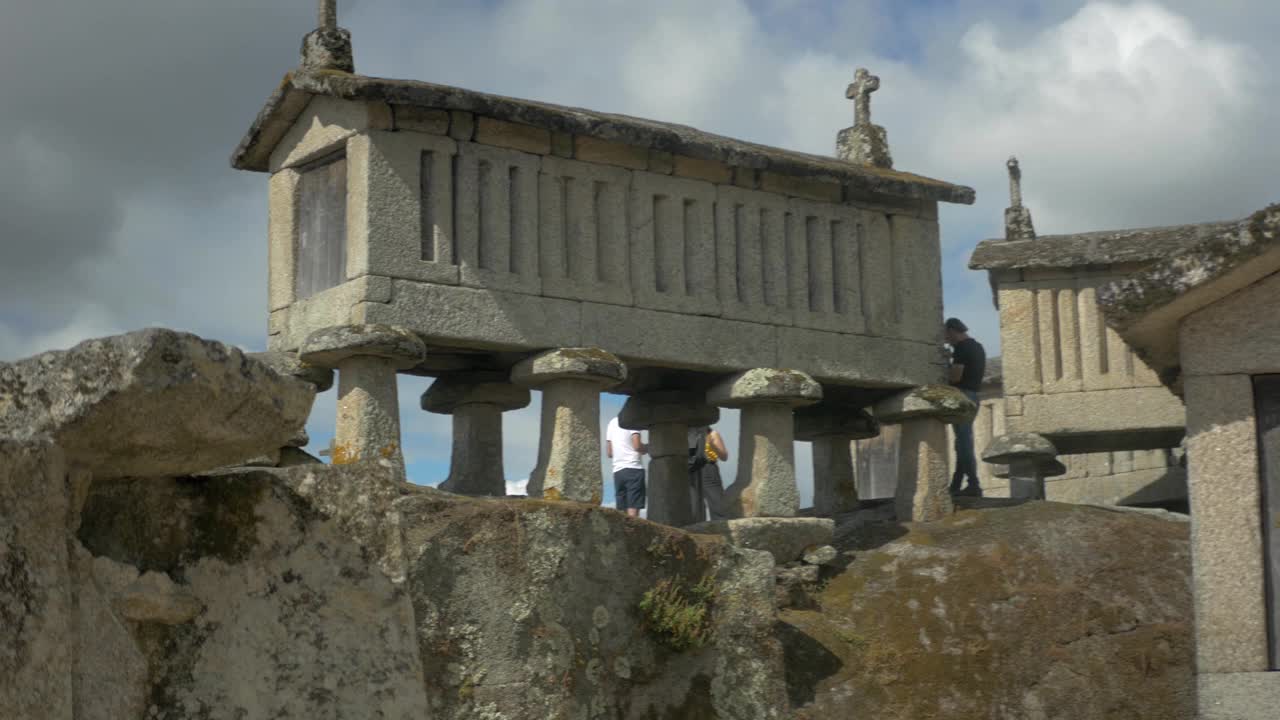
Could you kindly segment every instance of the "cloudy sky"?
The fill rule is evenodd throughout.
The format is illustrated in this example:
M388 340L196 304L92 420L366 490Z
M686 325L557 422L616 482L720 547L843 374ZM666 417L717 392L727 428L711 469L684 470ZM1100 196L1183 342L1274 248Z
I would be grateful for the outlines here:
M842 94L856 67L866 65L883 78L873 102L874 120L887 127L896 167L976 187L975 206L945 207L941 215L947 312L967 318L990 349L998 350L998 330L984 276L964 269L975 242L998 234L1007 196L1004 159L1013 152L1022 160L1026 200L1041 234L1237 218L1280 198L1272 169L1280 165L1280 97L1273 68L1280 66L1280 3L1263 0L1167 0L1163 3L1027 0L340 0L340 22L354 33L358 72L412 78L689 124L714 132L810 152L831 153L837 129L850 124L852 110ZM264 348L266 178L229 170L228 156L281 75L296 63L300 39L315 23L314 0L4 0L0 13L0 360L15 359L89 338L157 324L257 349ZM433 485L448 472L448 420L416 410L426 380L401 383L406 448L414 480ZM528 474L536 445L536 407L507 415L507 473L514 481ZM332 437L333 392L319 400L310 428L315 446ZM807 446L798 445L804 495L808 496ZM737 417L727 416L723 427L733 441Z

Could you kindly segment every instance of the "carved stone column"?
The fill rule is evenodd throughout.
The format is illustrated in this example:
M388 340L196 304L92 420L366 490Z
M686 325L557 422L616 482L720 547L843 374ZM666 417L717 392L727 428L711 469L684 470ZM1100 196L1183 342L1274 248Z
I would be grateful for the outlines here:
M425 358L425 345L412 331L385 325L369 324L330 327L313 332L302 344L299 356L302 362L310 365L338 370L338 395L335 440L331 460L335 464L384 459L403 466L396 372L419 365Z
M895 496L895 509L899 520L905 522L929 522L941 519L953 512L954 505L949 493L948 438L945 425L972 421L977 412L977 405L956 388L938 385L919 386L882 400L874 406L873 415L882 424L900 424L898 481Z
M793 409L818 402L822 396L821 386L807 374L800 371L759 368L737 374L723 381L708 392L706 401L717 406L741 409L739 450L736 480L726 493L725 502L728 514L737 517L793 517L799 512L799 496L795 478Z
M863 410L845 409L823 405L815 405L795 412L795 436L797 440L811 442L813 447L814 491L814 512L820 515L832 515L857 510L859 502L851 444L855 440L876 437L880 431L878 422Z
M601 443L599 422L600 392L625 380L627 368L615 355L596 348L567 348L547 351L521 361L512 371L511 378L516 385L542 389L541 427L538 462L529 480L528 496L559 500L570 500L599 504L602 498L602 478L600 462Z
M488 496L503 496L506 492L506 481L503 463L503 437L502 412L526 407L530 401L529 389L512 385L503 373L470 372L445 375L437 379L421 397L421 408L429 412L452 415L452 444L450 474L440 489L460 494Z
M695 514L688 469L688 428L714 424L719 418L719 409L704 402L703 396L679 391L660 391L631 396L623 407L618 422L625 429L649 431L649 448L650 460L647 479L647 519L679 528L701 520Z

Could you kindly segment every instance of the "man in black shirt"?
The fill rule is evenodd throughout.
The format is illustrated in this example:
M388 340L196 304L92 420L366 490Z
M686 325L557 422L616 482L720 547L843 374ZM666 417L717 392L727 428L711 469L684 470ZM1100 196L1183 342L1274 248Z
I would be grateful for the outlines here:
M976 403L985 370L986 356L982 345L968 335L968 327L957 318L948 318L944 325L946 340L952 349L952 356L949 377L951 385L958 388ZM978 476L972 422L953 425L955 437L956 468L951 481L950 490L953 494L980 497L982 493ZM967 476L968 484L962 490L962 484Z

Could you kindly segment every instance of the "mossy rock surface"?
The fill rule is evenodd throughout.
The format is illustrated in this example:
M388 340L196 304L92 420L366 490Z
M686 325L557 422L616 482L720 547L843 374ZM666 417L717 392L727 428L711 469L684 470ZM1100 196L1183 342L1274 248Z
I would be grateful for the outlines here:
M872 717L882 720L1006 719L1011 720L1158 718L1173 720L1193 718L1192 611L1188 524L1092 507L1040 502L1008 507L962 511L942 522L909 526L881 523L846 535L837 530L841 551L854 551L853 559L816 594L819 610L783 610L779 630L787 652L787 681L796 719Z

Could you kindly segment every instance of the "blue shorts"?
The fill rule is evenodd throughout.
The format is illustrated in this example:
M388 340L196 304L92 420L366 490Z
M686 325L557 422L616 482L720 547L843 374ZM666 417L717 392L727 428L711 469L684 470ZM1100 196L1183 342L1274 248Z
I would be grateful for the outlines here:
M645 481L645 470L637 468L625 468L614 472L616 505L619 510L636 509L644 509L646 500Z

